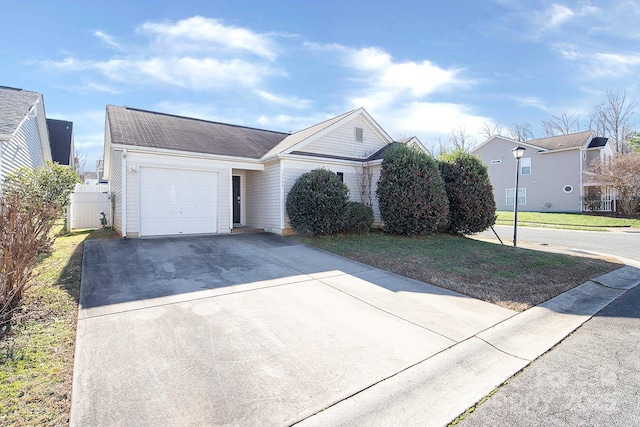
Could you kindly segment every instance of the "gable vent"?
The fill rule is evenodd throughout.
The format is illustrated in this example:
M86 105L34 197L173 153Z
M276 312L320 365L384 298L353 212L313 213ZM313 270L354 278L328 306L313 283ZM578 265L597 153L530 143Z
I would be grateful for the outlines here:
M363 142L363 128L357 127L355 129L355 138L356 142Z

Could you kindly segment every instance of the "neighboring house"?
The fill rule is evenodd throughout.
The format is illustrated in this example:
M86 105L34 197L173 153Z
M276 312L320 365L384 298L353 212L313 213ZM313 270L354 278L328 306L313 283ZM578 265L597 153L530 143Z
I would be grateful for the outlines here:
M397 141L398 142L405 144L411 147L417 148L431 155L431 154L424 144L415 136L411 136L411 137L404 138Z
M68 166L75 170L74 140L73 135L73 122L54 119L47 119L51 151L52 160L58 164Z
M343 114L293 134L289 134L109 105L106 111L106 125L104 163L104 177L108 180L112 199L114 228L124 237L206 233L229 233L236 227L251 227L281 234L292 232L285 211L286 196L293 183L302 173L321 167L335 171L349 188L351 200L370 201L374 209L376 221L380 222L374 188L379 176L382 153L394 140L361 108ZM359 183L367 181L374 183L361 191Z
M40 93L8 87L0 86L0 186L4 181L7 174L14 170L25 166L33 168L43 166L47 160L51 161L52 157L45 113L43 97Z
M516 161L511 151L518 146L523 146L526 150L520 164L520 174L517 198L520 211L578 212L590 209L608 211L615 209L611 190L587 182L584 178L587 167L595 159L603 160L608 156L613 156L613 151L607 138L598 137L591 131L576 133L520 142L501 136L494 136L475 148L471 152L480 157L486 166L493 186L497 210L514 210ZM587 195L600 197L601 201L595 207L587 205L584 201Z

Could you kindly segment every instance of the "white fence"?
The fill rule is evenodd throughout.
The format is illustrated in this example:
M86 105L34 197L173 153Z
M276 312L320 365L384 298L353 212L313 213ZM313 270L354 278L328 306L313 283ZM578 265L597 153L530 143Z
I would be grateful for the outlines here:
M108 192L108 184L98 184L90 185L80 184L76 184L74 190L75 193L82 192L84 193L89 192L104 192L104 193Z
M71 202L67 209L67 228L69 231L75 229L96 229L102 227L101 220L102 216L100 212L104 212L109 225L110 223L111 204L107 192L102 192L92 191L90 192L75 192L70 194ZM82 186L85 187L99 187L97 186Z

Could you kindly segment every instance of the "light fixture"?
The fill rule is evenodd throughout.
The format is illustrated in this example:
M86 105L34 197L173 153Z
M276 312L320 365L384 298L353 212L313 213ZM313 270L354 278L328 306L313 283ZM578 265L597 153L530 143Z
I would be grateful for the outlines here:
M526 149L524 147L518 146L512 150L513 155L516 160L516 175L515 179L514 200L514 223L513 246L516 247L517 245L517 230L518 196L519 177L520 161L524 154Z

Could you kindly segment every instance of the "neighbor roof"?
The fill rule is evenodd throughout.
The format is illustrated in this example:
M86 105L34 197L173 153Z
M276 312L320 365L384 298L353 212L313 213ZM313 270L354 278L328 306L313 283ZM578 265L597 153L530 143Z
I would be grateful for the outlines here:
M111 134L111 143L153 148L176 150L191 152L258 159L286 138L290 134L184 117L137 109L107 105L107 118Z
M551 151L556 150L584 147L588 141L590 141L593 136L593 131L587 131L551 137L529 140L526 143Z
M69 165L71 156L73 126L73 122L53 119L47 119L47 125L49 133L52 160L62 165Z
M12 134L24 118L31 108L41 96L40 93L14 88L4 86L0 86L0 134Z

